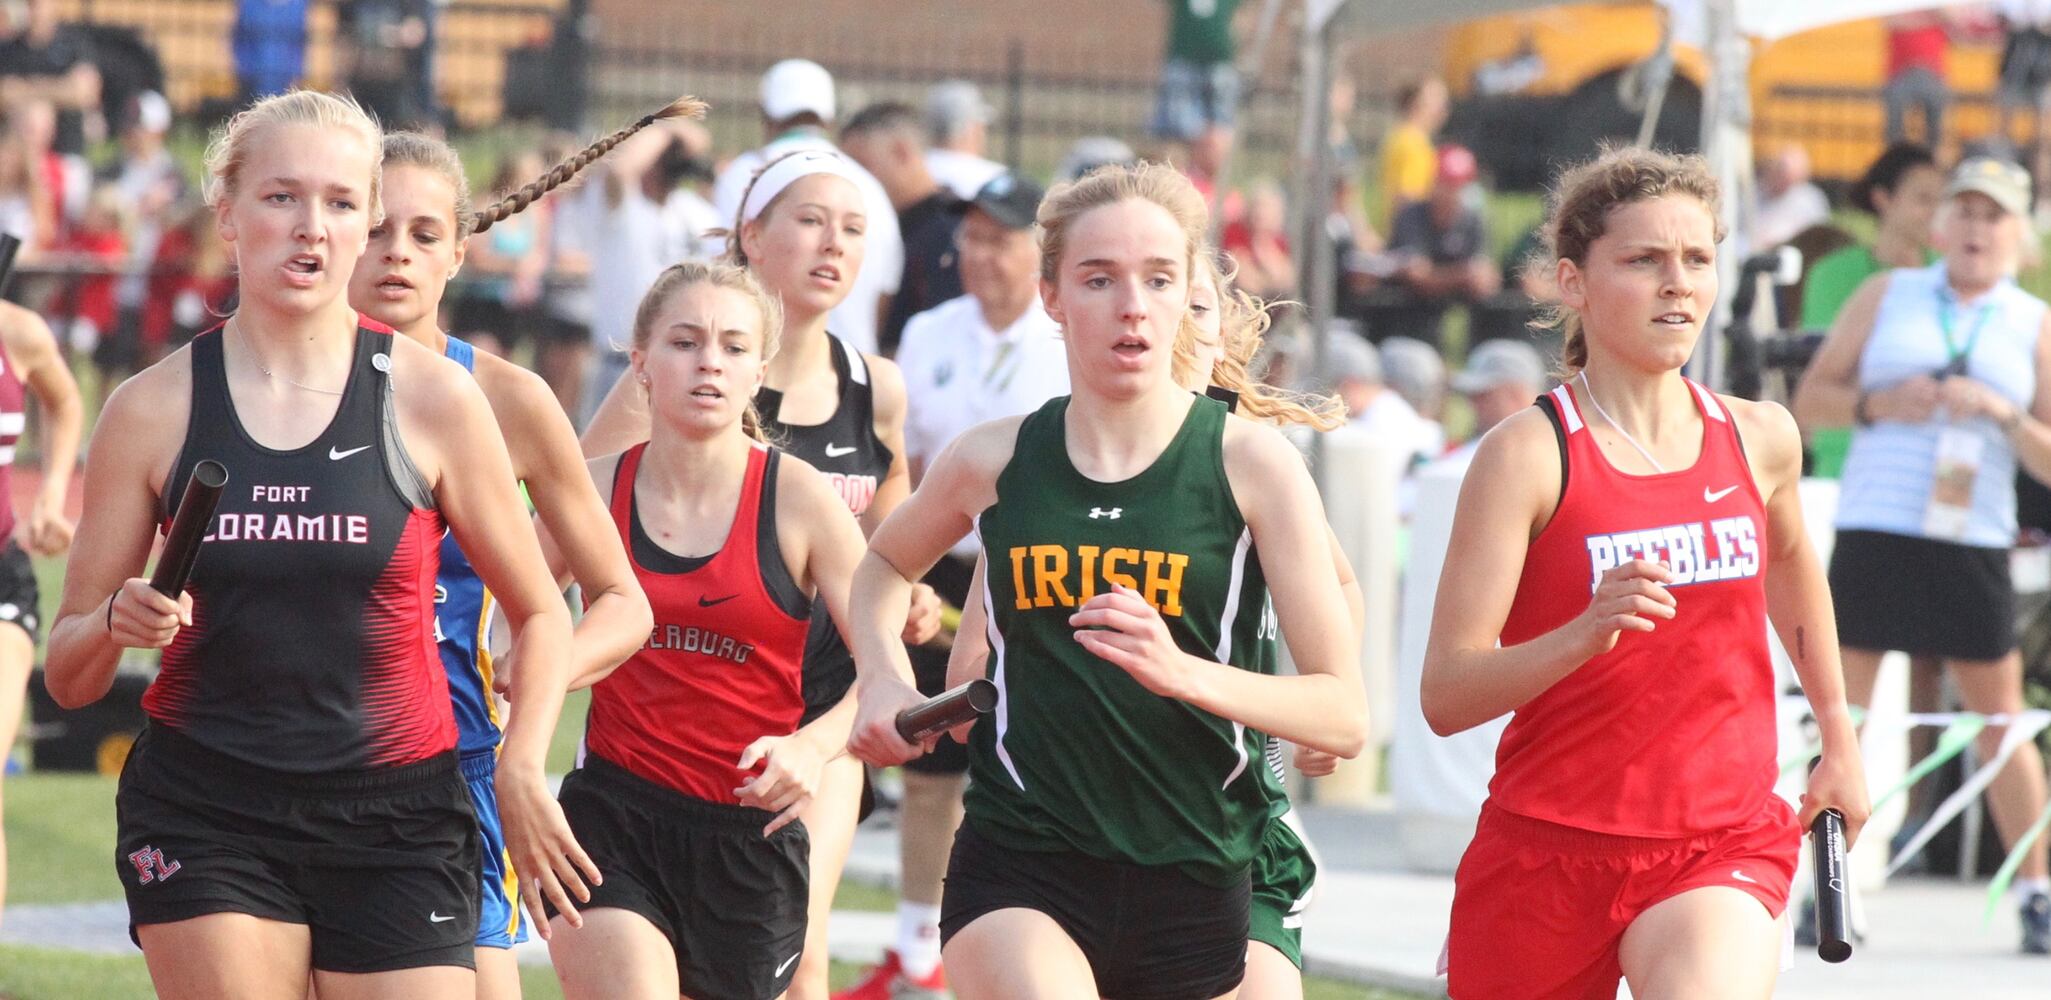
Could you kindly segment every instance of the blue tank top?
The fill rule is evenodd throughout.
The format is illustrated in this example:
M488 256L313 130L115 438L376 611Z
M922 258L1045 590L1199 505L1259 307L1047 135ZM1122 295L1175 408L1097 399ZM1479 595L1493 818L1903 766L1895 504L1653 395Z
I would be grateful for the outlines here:
M1973 303L1961 303L1947 282L1943 261L1926 267L1893 270L1858 368L1858 386L1870 394L1916 375L1934 375L1958 355L1967 375L1989 385L2012 404L2027 410L2037 394L2035 356L2047 304L2007 279ZM1924 538L1924 516L1934 488L1939 437L1947 423L1938 416L1917 425L1883 420L1855 430L1841 475L1841 498L1835 526L1841 530L1869 530ZM2014 448L1991 420L1973 419L1958 426L1986 440L1981 465L1974 479L1966 530L1956 541L1967 546L2009 548L2017 532Z
M495 603L451 532L444 532L440 546L440 566L435 589L435 639L445 669L457 727L459 751L464 755L494 751L502 738L502 723L492 691L493 665L488 640ZM474 373L474 348L456 337L446 337L444 355Z

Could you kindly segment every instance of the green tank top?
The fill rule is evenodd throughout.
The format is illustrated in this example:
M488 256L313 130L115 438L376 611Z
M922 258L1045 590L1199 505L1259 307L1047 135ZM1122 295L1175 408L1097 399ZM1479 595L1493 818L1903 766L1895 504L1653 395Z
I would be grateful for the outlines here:
M1190 654L1256 671L1271 670L1275 626L1259 561L1225 475L1222 439L1228 409L1217 401L1196 397L1175 438L1148 470L1119 483L1088 480L1068 460L1064 431L1068 397L1058 397L1021 422L1012 458L997 479L997 500L975 520L988 568L984 599L991 631L988 675L1003 693L994 714L972 732L967 818L979 834L1018 851L1071 851L1121 863L1176 866L1207 884L1228 885L1246 872L1274 803L1274 785L1263 760L1263 735L1183 702L1151 694L1125 671L1083 650L1067 620L1077 607L1116 583L1137 591L1159 610L1178 647Z

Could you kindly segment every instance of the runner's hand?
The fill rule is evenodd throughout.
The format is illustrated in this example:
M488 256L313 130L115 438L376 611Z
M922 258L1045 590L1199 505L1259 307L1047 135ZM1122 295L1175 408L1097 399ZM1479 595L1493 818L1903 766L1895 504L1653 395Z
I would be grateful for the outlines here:
M1615 567L1604 573L1586 610L1569 627L1580 629L1587 657L1611 651L1624 631L1653 632L1658 620L1672 620L1676 613L1676 600L1664 585L1673 578L1663 565L1642 560L1633 560Z
M940 631L942 603L931 586L923 583L913 585L906 624L901 637L906 645L922 645L932 639Z
M793 734L788 736L759 738L745 749L737 764L739 770L748 771L762 764L762 771L734 791L742 805L776 813L775 818L762 830L765 837L793 821L817 792L827 757L801 735Z
M1834 755L1826 751L1817 767L1809 775L1807 788L1801 796L1799 820L1803 831L1808 831L1819 814L1827 809L1837 810L1844 819L1846 850L1850 850L1871 813L1862 762L1856 753Z
M1333 754L1296 744L1293 753L1293 766L1304 775L1310 777L1320 777L1327 776L1335 772L1339 758Z
M1184 698L1190 658L1176 645L1158 611L1131 588L1116 585L1109 591L1094 596L1067 620L1076 630L1073 637L1087 651L1123 669L1149 691L1165 697Z
M576 840L557 801L550 794L545 778L540 769L502 761L494 782L507 849L518 877L522 902L535 928L545 940L551 931L543 899L552 903L571 927L583 926L575 904L590 902L589 886L602 884L602 874Z
M857 686L857 716L848 741L849 752L867 764L880 767L901 765L930 751L938 738L937 734L920 744L907 743L896 731L895 720L900 711L917 706L925 700L915 687L894 675L885 679L863 682Z
M181 628L192 624L192 600L189 593L184 593L175 601L155 590L146 578L137 577L126 580L112 598L112 609L108 619L111 636L116 643L128 648L159 649L169 646Z
M75 529L74 523L64 516L61 499L53 501L39 495L34 502L27 523L26 541L28 550L34 555L52 557L63 554L71 544Z

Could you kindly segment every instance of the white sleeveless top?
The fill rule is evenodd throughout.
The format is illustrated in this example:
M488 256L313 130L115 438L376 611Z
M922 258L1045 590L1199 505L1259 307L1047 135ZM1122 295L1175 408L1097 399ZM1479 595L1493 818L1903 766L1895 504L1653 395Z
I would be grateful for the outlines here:
M1952 361L1954 351L1964 351L1965 372L2027 411L2036 395L2036 351L2047 304L2006 279L1975 302L1962 303L1946 281L1943 260L1932 265L1891 271L1871 336L1862 351L1857 377L1860 389L1871 394L1917 375L1933 375ZM1925 537L1924 516L1934 485L1938 438L1948 421L1940 412L1924 423L1913 424L1882 420L1855 430L1843 468L1836 528ZM1957 425L1986 439L1982 465L1975 479L1966 532L1956 541L1969 546L2009 548L2016 534L2015 450L1993 421L1978 417Z

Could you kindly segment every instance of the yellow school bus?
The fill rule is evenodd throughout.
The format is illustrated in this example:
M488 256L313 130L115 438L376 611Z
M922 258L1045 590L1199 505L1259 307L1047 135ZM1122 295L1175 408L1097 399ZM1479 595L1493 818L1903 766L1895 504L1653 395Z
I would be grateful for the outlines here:
M1448 134L1472 142L1506 187L1531 187L1543 182L1546 164L1585 158L1601 137L1635 137L1640 117L1633 82L1658 47L1662 12L1650 0L1619 0L1554 7L1472 21L1448 32L1443 66L1457 106ZM1856 177L1879 152L1884 140L1884 110L1878 94L1885 77L1887 50L1884 20L1868 19L1822 28L1755 47L1751 77L1755 145L1764 150L1790 141L1806 146L1818 177L1841 180ZM1993 93L1999 65L1999 33L1955 31L1946 61L1953 96L1944 127L1952 142L1985 136L1994 130ZM1700 95L1707 65L1700 51L1677 45L1674 74L1656 139L1663 147L1694 148L1699 135Z

